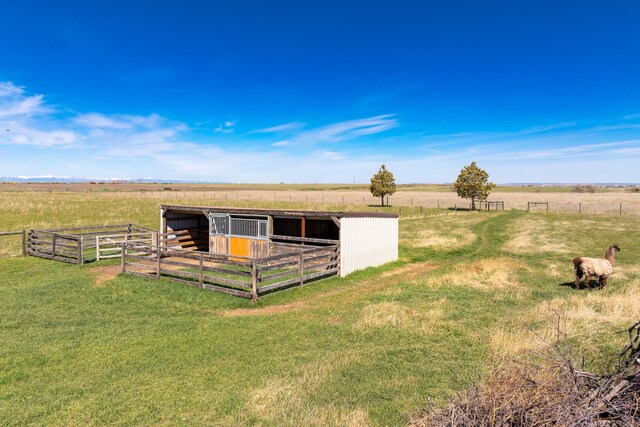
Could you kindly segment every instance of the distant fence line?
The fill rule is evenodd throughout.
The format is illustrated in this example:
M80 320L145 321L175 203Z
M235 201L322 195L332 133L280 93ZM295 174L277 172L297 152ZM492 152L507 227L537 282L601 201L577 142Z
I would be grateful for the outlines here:
M165 202L174 200L178 202L182 200L193 204L195 200L202 200L203 204L212 203L223 203L227 201L282 202L299 203L328 204L341 204L351 206L364 206L368 208L378 208L381 198L370 195L342 195L338 193L332 194L316 194L312 191L307 192L299 191L282 191L278 192L266 190L259 193L254 193L241 190L231 191L178 191L168 190L150 191L146 190L124 191L87 190L58 191L44 190L25 191L20 193L81 194L88 193L116 198L145 198L161 200ZM592 201L522 201L518 203L500 200L476 201L476 207L480 210L503 210L513 209L534 212L593 214L640 214L640 197L639 202L611 203ZM425 201L417 197L402 197L403 193L397 193L385 201L393 206L383 208L396 211L402 214L403 209L410 208L406 213L417 211L418 213L425 209L435 209L448 210L454 212L471 209L471 203L464 200L455 201L445 198ZM18 193L13 191L0 193Z

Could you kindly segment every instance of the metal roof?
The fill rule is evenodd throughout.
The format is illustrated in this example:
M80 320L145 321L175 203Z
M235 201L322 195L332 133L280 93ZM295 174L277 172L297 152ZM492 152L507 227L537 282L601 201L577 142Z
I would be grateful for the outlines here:
M161 209L166 210L188 213L206 213L210 212L255 215L307 217L325 217L346 218L363 217L398 218L398 214L394 213L380 212L352 212L330 211L318 211L298 210L276 209L243 208L229 207L207 206L164 205L160 205Z

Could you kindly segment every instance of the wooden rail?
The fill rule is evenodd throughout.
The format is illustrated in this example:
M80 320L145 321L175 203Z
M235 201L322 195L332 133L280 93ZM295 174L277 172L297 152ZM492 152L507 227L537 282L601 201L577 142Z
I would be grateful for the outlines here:
M531 208L531 207L535 207L539 205L544 206L546 207L546 211L548 214L549 210L549 203L547 202L527 202L527 211L529 212Z
M300 246L285 253L258 259L232 260L228 257L185 249L171 248L161 245L150 245L141 252L140 245L124 241L121 245L121 272L158 280L163 278L176 282L250 299L255 303L261 295L296 286L301 286L311 281L339 273L340 250L338 245L328 246ZM151 254L141 256L140 252Z
M120 242L130 240L135 244L141 244L144 249L154 242L154 237L158 232L149 228L133 224L117 224L119 225L89 226L40 230L29 230L26 251L28 255L69 263L82 264L103 259L120 257Z

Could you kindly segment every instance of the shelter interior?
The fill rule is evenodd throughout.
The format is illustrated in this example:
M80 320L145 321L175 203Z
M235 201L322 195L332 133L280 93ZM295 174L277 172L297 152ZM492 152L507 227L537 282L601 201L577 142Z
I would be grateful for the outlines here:
M176 235L171 244L186 249L239 258L260 258L269 256L280 246L303 245L321 246L338 244L340 237L340 213L305 211L290 211L226 208L166 206L161 206L162 217L161 232Z

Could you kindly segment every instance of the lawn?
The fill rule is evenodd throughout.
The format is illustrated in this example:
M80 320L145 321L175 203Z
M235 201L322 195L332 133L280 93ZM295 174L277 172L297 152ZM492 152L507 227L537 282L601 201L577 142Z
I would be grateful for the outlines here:
M616 351L626 338L617 332L640 317L640 217L507 212L459 212L407 209L400 222L400 261L268 296L254 306L246 300L164 281L159 282L123 275L104 277L115 263L96 263L81 267L32 258L0 258L0 425L80 425L353 425L406 425L409 415L420 409L428 397L442 402L484 374L495 357L526 355L552 336L557 314L573 342L591 368L603 369L609 361L601 356ZM0 194L0 207L5 229L127 222L156 227L159 202L135 195L126 199L105 194ZM613 241L620 245L615 274L602 291L574 290L571 258L578 255L601 256ZM290 207L286 202L227 201L226 205ZM345 209L342 205L293 204L300 208ZM213 204L213 200L180 200L187 204ZM5 255L15 250L10 242Z

